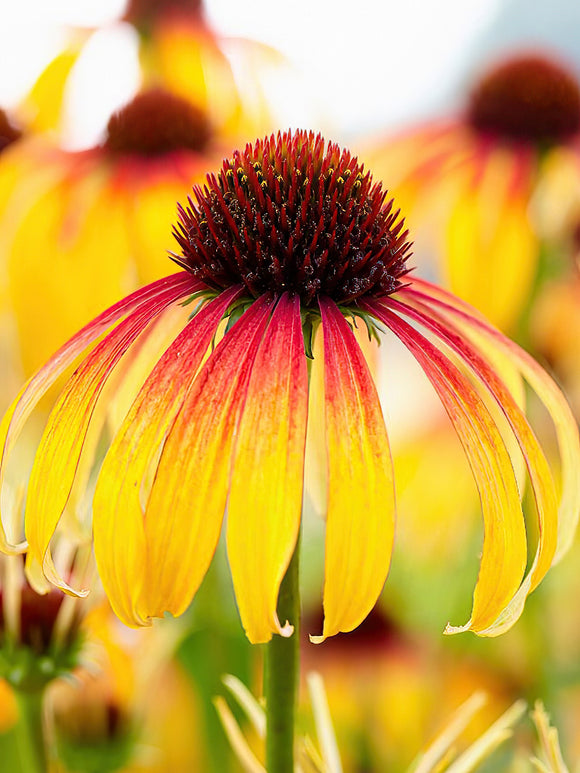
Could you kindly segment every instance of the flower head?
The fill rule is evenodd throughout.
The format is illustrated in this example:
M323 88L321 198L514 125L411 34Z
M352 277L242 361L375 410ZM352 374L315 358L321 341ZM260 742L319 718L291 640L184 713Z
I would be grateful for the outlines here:
M57 677L70 672L77 663L81 647L79 629L84 616L78 600L69 598L59 589L52 587L46 595L39 595L25 580L23 574L23 563L21 557L3 557L1 567L3 576L0 586L0 676L16 689L25 691L38 689Z
M460 114L411 128L369 149L366 158L379 176L390 182L405 216L413 215L414 239L436 257L435 273L459 296L473 304L502 329L513 332L523 316L538 269L541 231L531 212L530 202L549 171L568 169L578 190L577 152L580 127L580 87L574 73L565 64L550 56L526 52L513 56L488 69L474 85ZM550 207L558 216L568 208L570 197L556 191Z
M181 150L188 150L199 153L205 150L211 135L208 119L204 113L189 102L160 88L155 88L140 93L109 119L104 146L109 153L138 154L146 156L154 156Z
M165 15L182 15L186 17L194 18L202 12L203 6L203 0L130 0L124 15L123 19L138 28L145 27L146 30L161 17Z
M130 626L146 625L151 617L183 613L201 583L217 545L226 508L228 557L241 619L251 641L260 642L291 631L276 615L278 590L294 550L300 526L310 392L311 436L322 426L326 451L327 505L323 638L356 627L373 607L387 576L393 544L395 504L391 455L376 387L352 327L361 318L374 335L384 324L416 358L440 398L462 442L480 494L484 521L484 543L471 620L461 628L492 636L511 626L520 614L526 597L569 544L580 505L575 477L580 457L577 431L566 402L552 381L525 353L502 336L469 307L406 271L408 249L400 219L353 157L311 133L297 132L266 138L236 155L191 198L176 233L183 253L175 258L184 270L149 285L117 303L76 334L23 388L0 427L4 461L33 405L61 373L82 354L82 360L60 394L40 444L29 482L25 520L29 581L42 587L47 580L74 594L53 563L50 544L65 509L88 432L107 412L116 373L127 388L136 383L134 399L114 436L99 475L93 503L94 548L101 580L117 614ZM558 495L549 464L521 409L521 377L527 381L553 417L561 453L561 491ZM528 560L521 487L513 470L526 466L540 534L535 555ZM160 333L184 303L181 333L157 356ZM138 365L152 351L148 376L137 379ZM3 537L4 550L24 549ZM315 353L310 383L306 360Z
M241 283L251 297L256 298L268 292L298 295L302 307L317 306L317 297L322 294L341 304L348 304L366 296L389 294L398 289L407 270L405 262L409 249L402 221L392 209L392 201L385 202L386 195L349 153L332 144L327 146L322 138L299 133L292 137L267 138L226 161L218 175L209 178L205 190L195 189L197 202L179 210L181 221L175 234L183 254L175 259L206 285L219 291Z
M536 54L531 54L512 59L495 66L481 79L472 92L467 112L467 120L477 131L494 133L504 138L542 142L558 142L575 134L580 128L580 88L575 78L565 69L546 57Z
M9 301L15 314L22 359L26 373L32 371L81 325L136 284L150 281L165 274L166 251L176 198L194 181L203 179L208 164L217 162L220 143L206 114L190 102L159 87L142 91L111 116L102 144L82 152L66 152L35 138L20 141L11 156L11 165L0 169L0 187L6 199L2 224L6 234ZM96 287L94 277L101 277Z

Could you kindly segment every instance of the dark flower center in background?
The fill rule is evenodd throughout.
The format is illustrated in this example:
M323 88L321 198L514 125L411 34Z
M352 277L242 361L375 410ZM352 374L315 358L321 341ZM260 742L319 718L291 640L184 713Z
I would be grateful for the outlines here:
M196 152L203 152L209 142L211 134L210 126L205 114L189 102L162 89L152 89L139 94L130 102L110 117L107 127L107 134L104 145L110 152L128 154L132 153L149 156L159 155L177 150L188 150Z
M0 152L9 145L20 138L21 132L11 124L5 112L0 109Z
M217 291L242 282L254 298L270 290L277 294L287 291L299 294L304 307L314 303L318 294L328 295L338 303L349 303L365 295L393 293L401 286L401 279L408 271L406 263L410 248L399 212L392 212L392 201L386 201L386 194L350 153L312 133L297 131L264 138L225 161L218 175L209 175L205 187L194 186L195 204L190 197L188 207L179 207L180 220L174 232L183 254L172 258Z
M39 656L48 653L55 624L64 596L63 592L54 589L45 595L38 595L28 584L21 589L20 608L20 643L28 647ZM3 606L3 591L0 589L0 640L4 638L5 632L5 624Z
M327 639L324 645L323 659L333 653L341 657L347 665L350 659L363 662L367 657L388 657L391 651L399 646L403 646L410 649L410 642L406 638L401 628L379 605L375 605L367 617L352 631ZM304 625L305 630L318 630L322 628L324 616L321 610L320 613L305 618ZM316 655L321 649L316 645L308 648L311 654Z
M472 93L468 110L468 120L476 130L496 133L509 138L542 142L558 142L580 130L580 88L574 76L561 66L539 55L521 56L501 64L484 76Z
M167 15L178 16L176 15L192 18L199 17L203 9L203 0L129 0L123 19L138 28L148 30L161 17Z

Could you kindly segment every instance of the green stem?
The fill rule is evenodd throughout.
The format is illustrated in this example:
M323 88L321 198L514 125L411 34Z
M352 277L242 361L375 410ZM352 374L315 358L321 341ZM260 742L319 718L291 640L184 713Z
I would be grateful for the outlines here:
M15 729L17 743L20 762L20 773L44 773L47 769L47 763L45 749L43 721L43 708L44 690L33 691L29 692L15 690L19 713L19 719Z
M294 773L294 728L299 678L300 643L299 545L299 540L280 589L277 612L282 626L288 620L294 627L293 635L287 638L276 634L268 644L266 651L264 674L266 705L266 766L268 773Z

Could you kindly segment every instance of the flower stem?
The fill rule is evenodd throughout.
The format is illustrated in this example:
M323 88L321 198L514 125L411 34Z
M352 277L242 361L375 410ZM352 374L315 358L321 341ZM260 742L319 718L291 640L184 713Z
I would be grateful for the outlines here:
M43 708L44 690L28 691L15 690L19 713L19 719L15 729L18 750L20 762L20 770L24 773L44 773L47 769L43 722Z
M292 636L286 638L275 634L266 649L264 676L266 704L266 766L268 773L294 773L294 728L299 678L299 635L300 613L299 580L299 539L280 588L277 612L282 626L287 620L295 627Z

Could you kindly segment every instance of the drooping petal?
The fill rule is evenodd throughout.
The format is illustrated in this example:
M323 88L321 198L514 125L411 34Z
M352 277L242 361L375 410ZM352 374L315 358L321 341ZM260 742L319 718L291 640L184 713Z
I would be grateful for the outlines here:
M571 411L562 393L550 377L529 355L491 326L464 303L442 289L433 287L427 282L416 280L413 284L414 291L410 298L420 296L421 301L426 302L444 314L446 324L481 350L484 357L488 351L498 348L507 355L520 371L546 408L554 424L560 455L560 492L557 525L558 534L553 563L561 558L569 548L577 526L580 509L580 491L577 485L577 472L580 467L580 445L577 426ZM541 553L548 554L540 539L534 562L522 587L505 613L494 627L494 632L500 633L511 625L520 614L527 594L538 584L548 567L548 561L542 558ZM545 533L554 526L544 525L544 540L549 540Z
M51 539L69 498L86 436L98 399L109 376L129 348L157 316L181 297L190 293L195 280L191 280L178 289L171 287L137 308L97 345L81 364L63 389L49 418L38 448L30 478L25 516L25 529L29 547L27 558L27 573L32 584L40 585L42 573L49 581L67 591L72 590L59 576L53 565L48 548Z
M557 524L558 520L556 492L551 471L543 452L525 417L507 386L475 347L435 310L415 300L413 309L394 301L389 302L390 306L410 316L433 332L456 352L489 391L506 418L516 438L528 471L538 516L539 538L537 559L533 567L530 591L534 588L545 575L553 560L557 542ZM413 299L413 290L405 294Z
M176 419L165 444L145 513L146 577L143 593L137 612L141 619L162 615L167 611L177 616L186 609L206 572L217 544L226 503L236 425L246 396L248 379L273 305L273 299L262 295L224 337L200 371Z
M328 510L326 532L324 602L325 619L322 636L312 638L317 642L337 633L351 631L365 618L376 602L389 570L393 542L395 509L392 461L384 422L377 393L366 363L350 328L335 304L327 298L320 298L324 346L325 380L325 411L328 463Z
M158 281L133 293L106 310L83 328L57 351L53 356L24 386L4 416L0 428L0 445L2 449L0 460L0 487L2 483L7 459L26 421L38 403L58 378L75 360L90 345L104 332L123 317L145 304L149 303L159 295L169 290L173 290L178 298L181 293L194 292L196 284L190 275L182 271ZM4 552L23 552L27 547L26 543L11 545L7 538L0 518L0 549Z
M377 305L369 304L368 308L397 335L417 360L437 392L456 430L470 464L481 500L484 523L484 540L478 580L474 593L472 615L464 630L484 631L494 622L513 598L520 585L525 570L527 551L525 524L513 467L504 441L498 428L483 401L469 381L453 363L426 338L388 308L382 309Z
M284 294L278 302L257 353L248 385L245 404L238 428L228 509L227 539L228 555L239 612L249 640L254 643L267 642L274 633L281 633L285 620L279 621L276 612L279 588L293 553L299 531L301 518L308 395L308 381L301 322L299 297Z
M240 292L237 287L225 292L208 304L190 321L161 358L145 382L114 440L103 463L96 488L93 506L94 549L101 579L117 615L130 624L143 623L135 610L135 600L139 598L146 571L146 552L143 497L144 480L193 382L222 317L230 304Z

